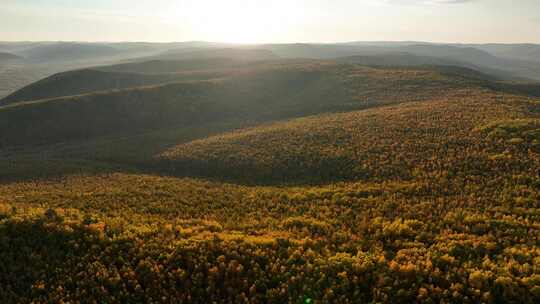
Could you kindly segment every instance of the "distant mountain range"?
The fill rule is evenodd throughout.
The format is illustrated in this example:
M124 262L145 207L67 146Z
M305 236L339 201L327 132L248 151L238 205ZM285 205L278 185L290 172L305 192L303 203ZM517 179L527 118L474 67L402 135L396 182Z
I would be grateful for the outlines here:
M316 60L327 60L372 66L394 66L398 67L429 66L456 66L470 69L504 80L527 82L540 80L540 45L532 44L443 44L412 41L406 42L355 42L326 44L311 43L240 45L197 41L167 43L128 42L108 43L56 42L0 42L0 64L5 65L0 71L0 99L27 85L56 73L92 67L103 66L102 71L129 72L152 74L175 73L196 69L198 73L208 73L216 69L239 67L243 62L266 61L289 59ZM130 76L131 81L125 81L125 76L117 75L112 79L104 78L102 82L111 81L104 89L121 88L131 83L139 85L142 78L147 82L151 77ZM176 78L169 76L159 76L160 81L168 78ZM3 101L14 100L12 96Z
M396 54L408 53L412 56L429 56L434 63L454 64L488 70L494 70L508 78L521 78L540 79L540 45L532 44L443 44L420 42L357 42L326 44L314 43L242 45L193 41L195 42L161 43L129 42L121 43L40 42L0 42L0 52L7 52L24 58L28 63L59 63L95 60L163 60L205 59L219 57L253 60L262 60L279 58L296 58L329 59L356 56L377 56L390 55L390 60L396 60ZM412 65L409 61L404 65ZM418 61L411 57L412 62Z

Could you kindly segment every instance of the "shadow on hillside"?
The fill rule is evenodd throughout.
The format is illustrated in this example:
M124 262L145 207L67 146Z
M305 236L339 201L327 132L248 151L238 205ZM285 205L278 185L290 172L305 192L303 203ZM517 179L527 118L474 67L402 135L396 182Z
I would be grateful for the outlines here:
M287 168L266 168L248 165L242 166L229 166L225 163L218 162L209 164L201 161L172 162L164 160L160 162L156 162L154 166L146 168L147 172L151 172L163 176L181 178L193 178L225 183L250 186L315 186L326 185L341 182L347 182L364 180L365 181L370 179L370 175L366 172L351 170L350 159L336 159L328 159L316 166L308 167L303 167L300 165Z
M347 173L348 160L330 160L317 168L282 168L265 168L245 167L233 169L218 163L206 164L201 162L175 163L158 159L159 155L181 144L241 129L272 124L276 120L269 119L260 121L234 121L210 123L201 126L181 127L153 130L143 133L123 136L115 135L84 141L67 142L49 145L35 145L0 149L0 184L41 180L58 180L70 175L84 175L89 176L115 173L146 174L182 178L194 178L245 185L290 185L323 184L359 178L358 174ZM336 113L367 109L374 106L351 106L347 108L328 108L321 112ZM302 115L298 113L288 114L289 120Z
M350 160L344 159L328 160L318 166L306 168L299 166L288 168L261 168L248 166L233 168L221 163L208 164L195 161L176 163L156 158L144 161L112 159L108 161L87 160L72 158L41 158L24 156L20 157L0 155L0 184L43 181L48 182L60 181L70 176L99 176L117 173L128 174L144 174L164 177L201 179L213 182L252 186L289 186L324 185L338 182L366 180L370 177L363 173L350 170Z
M131 173L136 173L140 171L126 165L95 161L72 159L44 159L24 157L12 157L0 156L0 184L5 184L19 182L26 182L44 180L48 181L61 179L67 176L74 175L97 175L114 173L118 172Z

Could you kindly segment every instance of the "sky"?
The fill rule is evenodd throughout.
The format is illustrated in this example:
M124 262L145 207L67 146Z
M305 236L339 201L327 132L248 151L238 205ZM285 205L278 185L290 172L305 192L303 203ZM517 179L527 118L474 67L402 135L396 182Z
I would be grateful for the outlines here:
M0 0L0 41L144 41L159 42L182 41L204 41L244 43L325 42L369 41L415 41L481 43L540 43L540 0L262 0L35 0Z

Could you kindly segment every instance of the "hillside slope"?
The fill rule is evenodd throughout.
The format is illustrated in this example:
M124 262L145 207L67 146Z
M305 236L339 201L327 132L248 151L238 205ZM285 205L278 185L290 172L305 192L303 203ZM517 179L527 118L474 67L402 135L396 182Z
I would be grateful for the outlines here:
M90 69L83 69L74 71L59 73L31 84L15 92L0 100L0 104L9 104L22 101L30 101L42 99L48 99L58 97L76 95L101 91L157 84L168 82L179 79L173 75L145 75L130 73L124 73L106 72Z
M86 139L113 134L131 134L146 130L170 126L186 126L208 121L263 121L328 112L345 111L404 101L425 100L442 94L455 87L474 85L470 79L448 75L435 70L377 69L351 65L341 65L328 62L314 62L275 66L251 70L243 70L219 81L184 82L68 97L9 105L0 108L0 135L2 146L57 142Z
M336 61L348 63L352 63L371 66L422 66L426 65L435 66L459 66L464 64L456 60L446 59L437 57L423 56L416 55L404 52L396 52L394 53L390 53L378 55L361 55L345 57L336 59Z
M185 60L198 59L227 58L239 61L253 61L270 60L279 58L275 53L270 50L259 48L250 49L250 48L196 48L192 48L172 49L148 58L148 59L159 60Z
M223 69L203 71L191 71L171 73L149 74L123 72L103 71L99 69L85 69L59 73L37 81L18 90L1 99L0 100L0 105L7 105L19 102L49 99L102 92L102 93L113 90L126 89L171 83L172 82L203 80L219 79L232 73L233 71Z
M0 62L5 61L18 60L23 59L23 58L14 54L4 52L0 52Z
M101 66L59 73L33 83L14 92L0 101L0 104L9 104L22 101L28 101L75 95L115 89L121 89L169 83L174 81L207 80L226 77L236 74L242 70L249 70L281 66L286 63L291 66L296 63L292 61L260 61L255 62L239 60L228 58L206 58L204 59L176 60L162 60L140 61L105 66ZM308 61L297 61L296 64L300 63Z
M494 302L536 303L540 299L538 273L540 235L539 116L530 110L540 105L540 100L475 88L457 87L425 99L347 113L327 114L268 124L188 141L160 154L169 171L149 172L116 168L96 162L83 163L89 151L53 160L38 147L40 161L47 160L38 170L55 170L62 166L75 166L80 172L52 179L0 183L0 256L4 263L0 267L0 298L9 302L68 301L84 297L90 301L161 302L220 302L277 303L313 301L333 303ZM380 77L375 82L385 91L384 81L413 84L422 71L369 70ZM141 142L133 141L126 151L140 150ZM214 181L186 177L197 173ZM17 164L9 160L0 164L8 168ZM254 186L272 181L279 186ZM13 153L10 160L19 158L21 153ZM412 87L419 95L424 87ZM95 173L96 168L109 171ZM220 179L235 180L229 184Z
M214 58L195 59L177 60L152 60L146 61L125 63L114 65L99 67L94 68L103 71L152 74L169 73L175 73L184 71L204 70L215 69L230 68L238 66L245 66L246 64L230 58L224 57L218 57Z
M462 90L426 102L414 103L341 114L299 119L284 123L277 123L203 139L180 145L163 154L166 163L174 172L194 174L199 176L238 179L244 181L284 181L325 182L338 180L395 181L409 180L453 170L485 175L500 173L489 169L490 155L503 152L505 148L515 148L522 152L531 149L540 153L538 138L531 138L521 144L493 143L482 134L473 130L494 121L514 119L524 117L517 106L522 102L519 97L507 96L489 92ZM475 163L476 170L467 170L463 167L470 163Z
M479 44L481 45L475 44L477 45L470 45L476 48L484 50L493 54L497 56L516 59L527 61L540 62L540 44Z
M86 60L114 56L120 54L121 51L111 46L99 44L87 43L76 43L60 42L56 43L40 44L17 52L29 60L36 63L67 61L73 61Z
M414 42L392 43L368 43L309 44L279 44L263 45L263 47L273 52L283 58L299 58L332 59L345 57L362 56L386 56L398 53L408 53L415 56L436 58L440 60L459 62L458 66L467 67L475 67L489 73L494 72L500 77L510 79L540 79L540 66L537 61L516 59L515 58L499 57L479 47L464 45L454 45Z

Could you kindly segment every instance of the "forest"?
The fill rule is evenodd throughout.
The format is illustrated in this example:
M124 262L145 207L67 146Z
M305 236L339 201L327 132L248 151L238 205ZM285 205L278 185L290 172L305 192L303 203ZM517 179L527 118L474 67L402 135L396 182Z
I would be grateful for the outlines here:
M406 66L374 65L342 59L277 59L265 52L249 52L247 56L264 56L249 60L221 59L212 53L192 59L151 58L140 62L100 66L53 75L10 94L0 104L0 303L483 303L540 303L540 101L537 84L503 80L465 67L428 65ZM232 53L242 58L240 49Z

